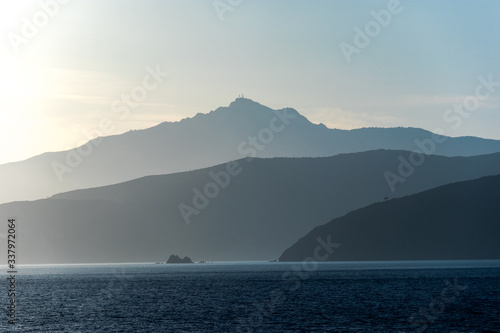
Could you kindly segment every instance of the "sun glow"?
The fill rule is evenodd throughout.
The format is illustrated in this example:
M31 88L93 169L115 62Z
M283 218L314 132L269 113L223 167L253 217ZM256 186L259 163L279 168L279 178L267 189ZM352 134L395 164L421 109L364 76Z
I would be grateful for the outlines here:
M22 24L22 19L35 9L39 7L38 1L22 1L0 0L0 29L5 33L9 32L9 30L15 28L21 24Z

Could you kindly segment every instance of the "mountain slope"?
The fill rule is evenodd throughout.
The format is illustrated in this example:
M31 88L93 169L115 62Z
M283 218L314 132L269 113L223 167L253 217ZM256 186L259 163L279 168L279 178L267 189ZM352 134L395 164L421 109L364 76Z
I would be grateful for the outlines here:
M421 150L426 153L448 156L472 156L500 152L500 141L469 137L449 138L441 143L435 143L433 134L424 130L412 128L366 128L348 131L328 128L323 125L314 125L292 108L273 110L248 99L238 98L227 107L222 107L207 114L201 114L173 123L163 123L151 128L97 139L70 151L47 153L22 161L0 165L1 186L10 190L0 192L0 203L18 200L32 200L75 189L109 185L149 175L165 174L198 169L253 155L260 157L324 157L344 153L358 152L379 149Z
M500 233L500 175L497 175L443 186L406 197L375 204L352 212L314 229L285 251L278 260L283 261L300 261L313 257L320 239L333 244L328 245L330 255L320 251L315 255L331 261L431 260L500 259L500 243L497 238Z
M150 176L110 186L62 193L47 199L30 202L17 202L0 205L0 216L17 218L19 222L19 245L22 250L23 263L117 262L128 261L165 261L173 252L197 260L264 260L277 258L284 249L313 228L331 219L375 202L383 201L385 197L401 197L448 183L500 173L500 153L473 157L456 157L430 156L392 193L384 177L384 172L398 169L399 157L409 152L380 150L360 153L345 154L324 158L285 158L238 160L238 165L224 164L205 169L168 175ZM207 192L207 203L195 196L196 191ZM179 208L182 203L189 209L185 220ZM227 179L222 176L229 169L233 175Z

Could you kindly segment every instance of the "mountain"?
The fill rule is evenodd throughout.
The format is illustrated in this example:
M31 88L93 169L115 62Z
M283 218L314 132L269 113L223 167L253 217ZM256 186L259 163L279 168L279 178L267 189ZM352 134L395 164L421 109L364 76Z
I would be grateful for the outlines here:
M46 153L23 161L0 165L1 186L4 190L0 192L0 203L22 200L31 200L43 198L65 191L114 184L150 175L168 174L207 167L250 156L265 157L325 157L338 154L381 149L406 150L410 151L419 150L425 153L447 156L472 156L500 152L500 141L470 137L450 138L440 138L425 130L413 128L365 128L354 130L329 129L322 124L313 124L292 108L274 110L248 99L238 98L227 107L221 107L207 114L200 114L177 122L163 123L151 128L91 140L82 146L68 151Z
M321 260L338 261L376 261L399 260L451 260L500 259L500 243L497 238L500 233L500 175L446 185L406 197L373 204L335 219L324 225L315 228L280 255L279 261L294 261L311 260L314 256Z
M18 244L21 263L65 263L163 261L173 253L187 255L195 261L206 260L268 260L278 258L284 249L313 228L331 219L376 202L384 201L385 197L401 197L453 182L472 179L500 173L500 153L470 157L447 157L430 155L403 182L396 184L396 192L392 192L384 175L388 170L397 174L402 163L399 157L410 155L405 151L378 150L359 153L344 154L322 158L300 158L244 159L199 170L165 175L149 176L110 186L61 193L47 199L0 204L0 216L17 218L18 224ZM0 229L0 234L6 235L6 229Z

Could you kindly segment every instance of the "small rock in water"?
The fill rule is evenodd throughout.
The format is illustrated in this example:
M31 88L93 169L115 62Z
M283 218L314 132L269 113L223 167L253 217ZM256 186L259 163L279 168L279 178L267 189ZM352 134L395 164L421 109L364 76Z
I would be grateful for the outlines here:
M167 261L167 263L193 263L191 259L190 258L186 256L182 259L179 256L175 255L171 255Z

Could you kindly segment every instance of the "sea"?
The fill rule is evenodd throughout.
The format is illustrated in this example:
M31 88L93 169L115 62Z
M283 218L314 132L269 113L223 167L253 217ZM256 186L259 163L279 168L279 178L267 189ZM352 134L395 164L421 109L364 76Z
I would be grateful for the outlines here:
M2 306L0 332L267 332L500 332L500 261L490 261L353 262L324 262L294 263L268 262L218 262L187 264L146 263L83 265L42 265L18 266L13 285L6 267L2 267L5 278L0 285L0 302ZM12 286L16 296L9 297L9 290ZM10 305L13 298L15 307L14 314Z

